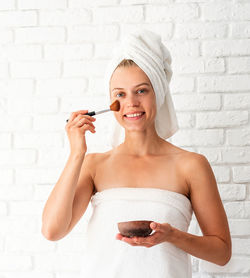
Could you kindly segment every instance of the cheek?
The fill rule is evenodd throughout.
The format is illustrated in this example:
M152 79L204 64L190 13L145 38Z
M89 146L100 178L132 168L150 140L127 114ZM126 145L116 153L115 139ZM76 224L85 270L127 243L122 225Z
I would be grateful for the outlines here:
M119 115L119 112L113 112L113 114L117 122L121 125L122 125L123 121L123 117L120 113Z
M154 100L153 100L149 103L148 107L147 107L150 112L152 116L153 119L155 117L157 113L157 109L156 104Z
M145 102L145 105L147 105L147 108L152 111L155 111L156 109L156 101L155 97L151 95L151 96L148 97Z

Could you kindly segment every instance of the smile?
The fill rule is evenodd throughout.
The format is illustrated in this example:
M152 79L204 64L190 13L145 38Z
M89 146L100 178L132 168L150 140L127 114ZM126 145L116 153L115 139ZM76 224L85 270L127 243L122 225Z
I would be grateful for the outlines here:
M141 112L141 113L128 114L124 116L127 120L136 120L140 119L144 116L145 112Z

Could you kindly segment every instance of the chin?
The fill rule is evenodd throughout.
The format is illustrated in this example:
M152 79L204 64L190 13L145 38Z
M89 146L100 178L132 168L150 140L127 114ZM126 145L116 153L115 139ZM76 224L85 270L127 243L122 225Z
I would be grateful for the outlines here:
M124 122L118 121L117 119L117 121L121 127L123 127L125 130L130 131L141 131L145 130L145 128L141 126L137 125L139 126L133 125L135 126L124 124Z
M135 127L131 126L127 127L129 126L123 126L125 130L130 131L143 131L146 129L143 127L141 127L137 126L139 127L133 126Z

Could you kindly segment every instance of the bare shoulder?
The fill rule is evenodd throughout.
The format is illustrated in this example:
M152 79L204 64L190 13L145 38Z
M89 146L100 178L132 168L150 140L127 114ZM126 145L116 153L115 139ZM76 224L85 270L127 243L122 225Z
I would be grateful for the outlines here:
M100 165L102 169L105 164L106 166L106 164L110 157L112 157L114 153L114 149L111 149L111 150L104 152L98 152L88 153L86 156L86 158L87 168L91 168L91 171L93 179L93 181L95 177L98 170L99 172L100 168Z
M113 150L101 153L88 153L86 156L87 161L88 159L88 164L89 162L92 166L97 165L101 162L109 157L110 157L112 151Z
M186 182L189 188L191 194L195 192L197 193L201 191L205 191L208 193L214 190L217 191L217 183L211 166L208 160L205 155L193 152L187 152L182 158L182 169L186 179Z
M211 177L214 178L212 169L208 160L203 154L201 154L183 149L179 147L175 146L172 145L172 150L173 148L175 155L174 156L176 160L176 164L185 179L187 184L189 188L189 190L191 190L190 185L196 183L198 179L200 181L205 178L209 177L211 181Z
M86 154L85 159L85 166L89 171L92 177L93 182L95 179L96 173L99 165L104 164L105 162L110 156L112 152L112 149L111 151L100 153L90 153ZM96 192L96 188L94 188L94 193Z
M204 155L190 151L186 150L172 144L171 145L172 153L174 154L178 162L178 164L185 172L185 169L188 173L191 170L196 168L198 163L198 165L209 163L208 162L208 161Z
M209 163L206 157L202 154L197 153L188 151L185 151L181 157L183 165L182 163L183 169L189 172L191 170L197 170L197 166L198 168L202 167L206 167L209 166Z
M197 170L197 166L198 168L202 167L206 167L210 165L205 155L190 151L185 151L181 157L183 169L189 172L190 170L193 171Z

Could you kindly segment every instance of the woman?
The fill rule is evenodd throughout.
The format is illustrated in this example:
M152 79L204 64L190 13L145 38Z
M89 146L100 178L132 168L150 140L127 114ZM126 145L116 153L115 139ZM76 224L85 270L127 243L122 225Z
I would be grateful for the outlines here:
M87 247L83 262L82 271L83 277L91 278L98 277L148 277L160 277L183 278L192 276L190 255L223 266L231 259L231 241L227 219L218 191L216 181L208 160L202 155L182 149L164 140L178 130L172 111L168 121L160 122L159 112L165 104L168 111L172 110L169 97L161 101L155 84L160 81L145 73L147 69L142 70L143 62L140 67L131 59L123 59L115 68L108 83L110 101L120 100L120 111L114 113L116 121L125 133L124 142L115 145L113 149L107 152L86 154L87 148L85 137L85 131L96 132L93 122L97 119L83 114L88 110L83 110L72 113L66 128L70 143L71 152L67 163L44 208L42 233L48 240L59 240L70 232L85 212L90 200L94 208L88 227ZM118 222L133 220L147 220L151 220L152 234L146 237L127 238L116 232ZM198 237L187 232L193 210L203 234ZM158 37L148 31L144 31L144 40ZM171 72L169 67L165 70L166 75ZM167 122L168 126L161 129ZM145 46L140 53L145 52ZM171 79L165 76L166 80Z

